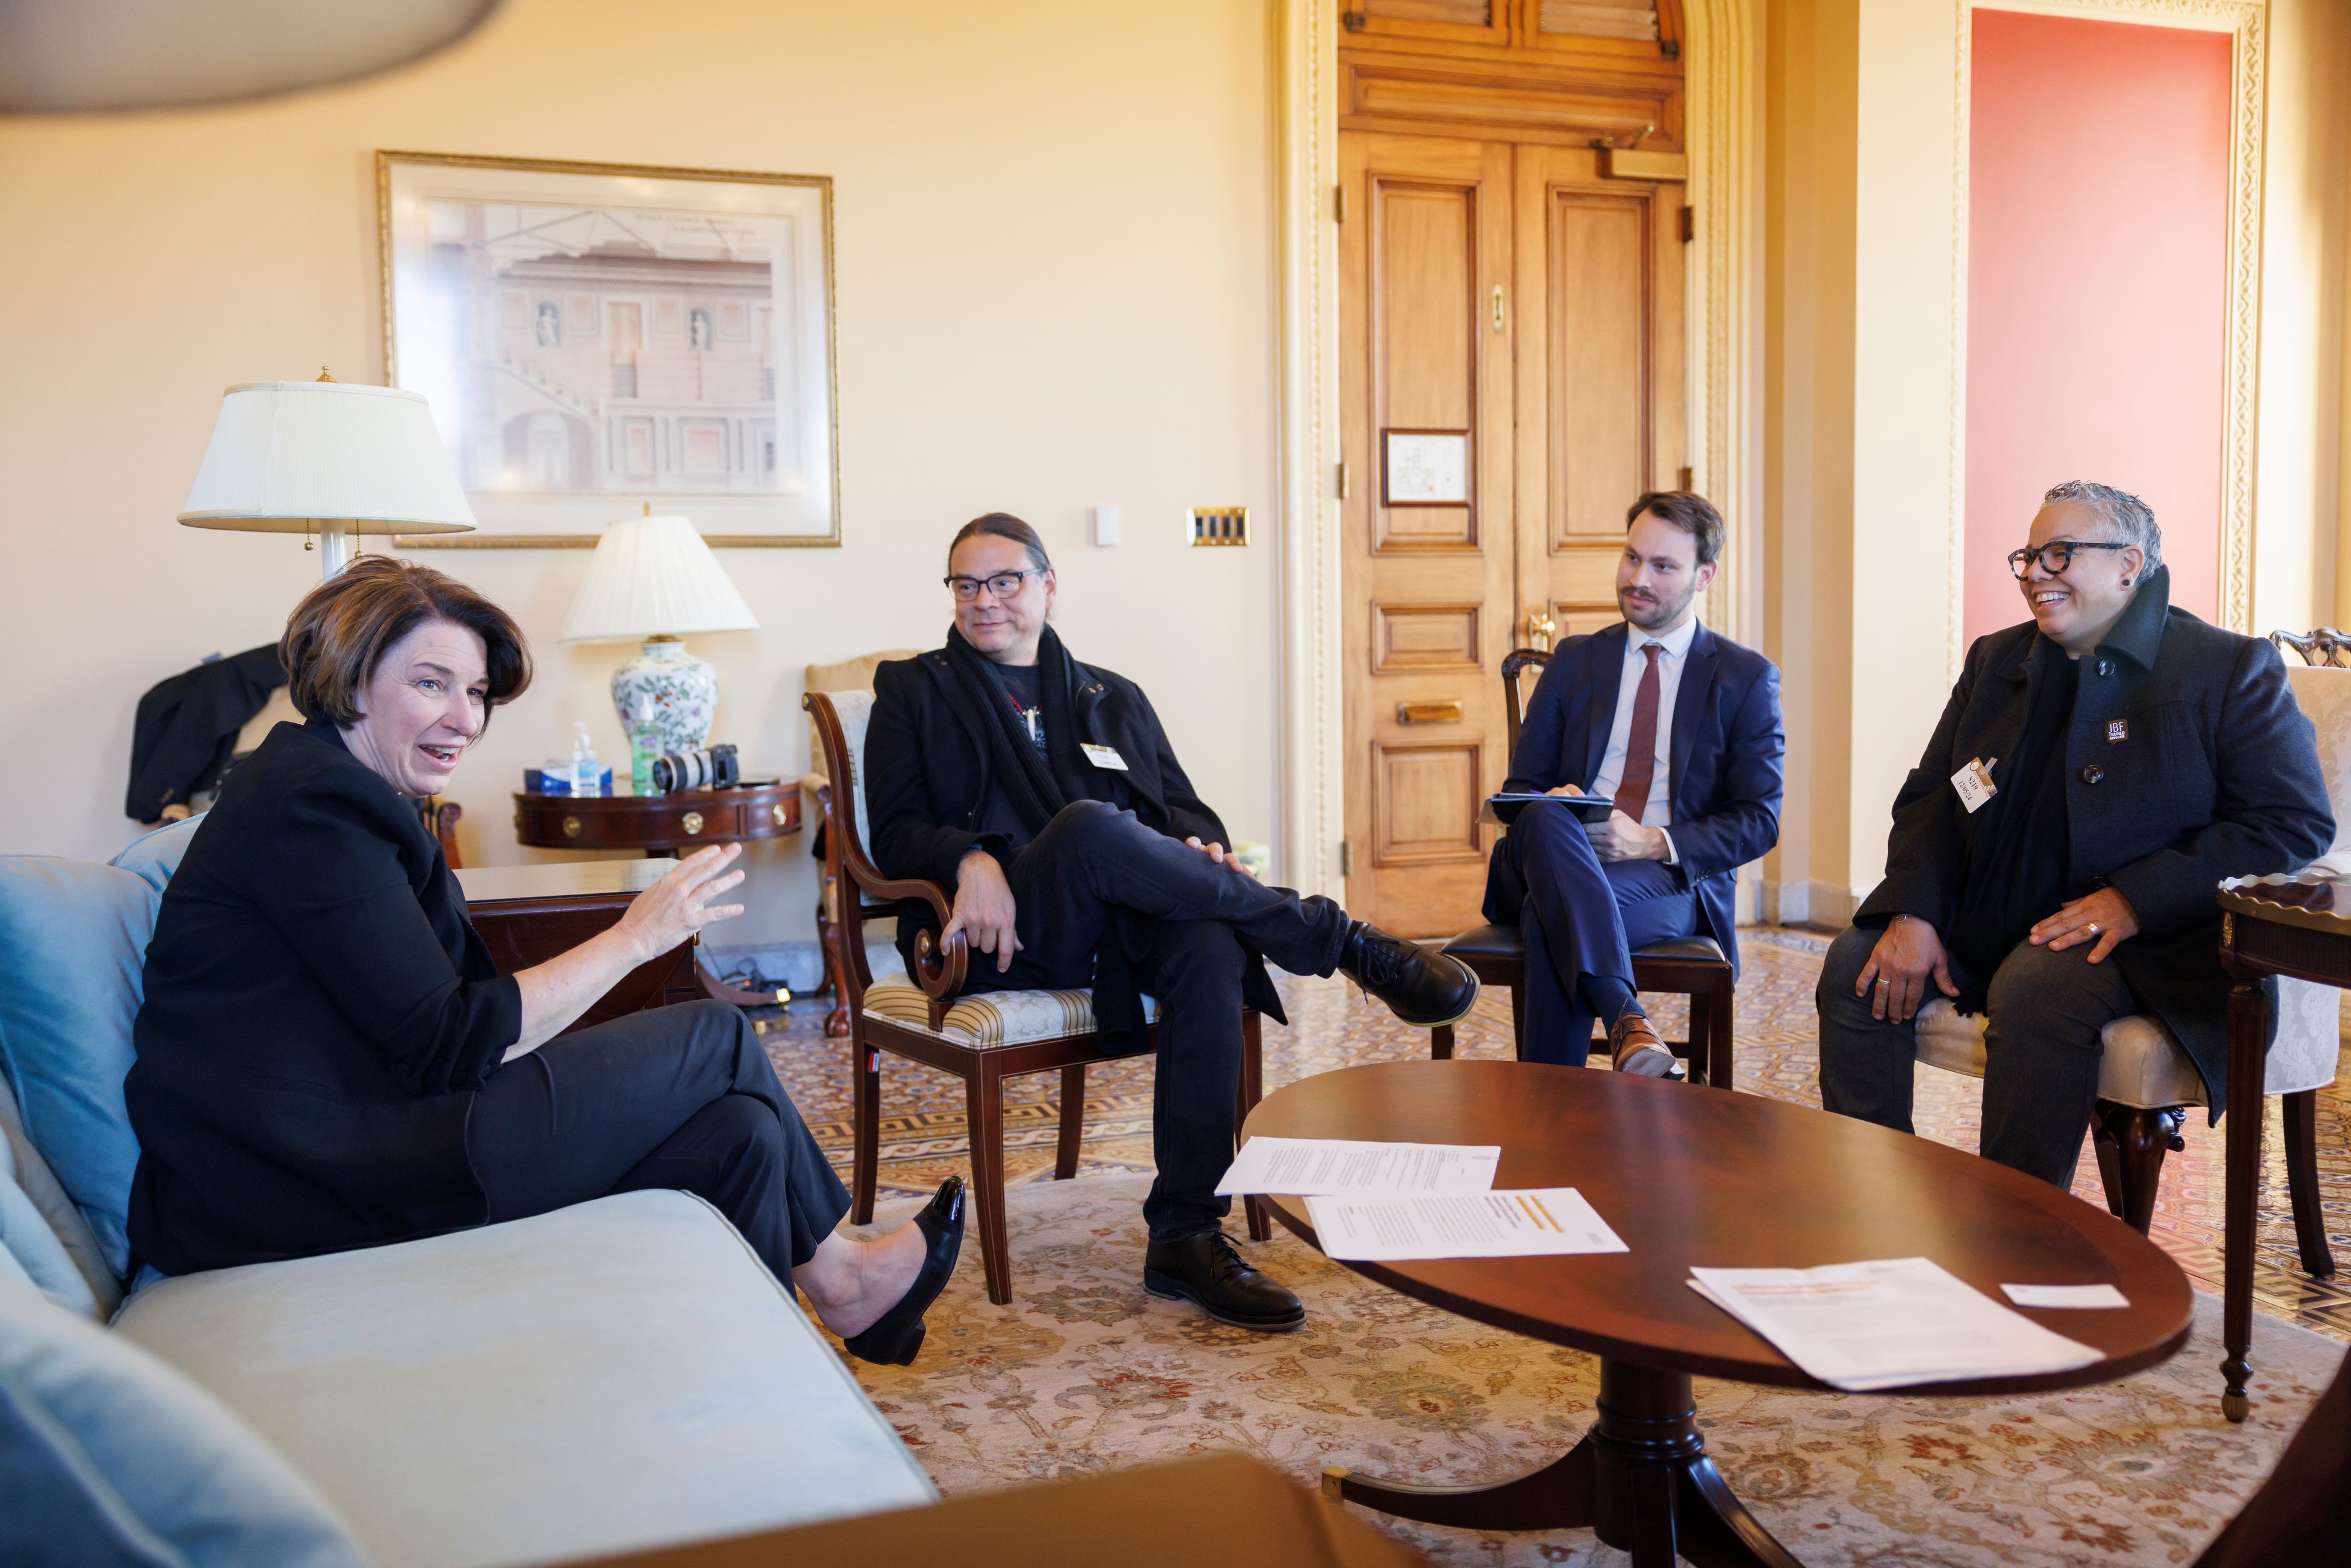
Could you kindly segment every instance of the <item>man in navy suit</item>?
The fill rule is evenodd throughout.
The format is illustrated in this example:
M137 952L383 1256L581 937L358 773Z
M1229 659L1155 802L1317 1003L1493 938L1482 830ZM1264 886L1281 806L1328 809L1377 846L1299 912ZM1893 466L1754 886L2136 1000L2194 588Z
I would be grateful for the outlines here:
M1694 618L1693 600L1715 577L1725 528L1719 512L1700 496L1682 491L1645 494L1631 506L1616 592L1625 621L1562 646L1532 694L1505 790L1611 798L1616 807L1604 821L1587 823L1568 808L1538 801L1518 808L1491 858L1484 914L1489 922L1520 925L1526 949L1526 1051L1530 1060L1583 1065L1596 1019L1606 1022L1614 1068L1646 1076L1683 1077L1683 1070L1651 1027L1632 982L1631 953L1657 942L1705 935L1737 965L1733 904L1736 868L1763 856L1778 841L1784 745L1777 667L1760 653L1708 632Z

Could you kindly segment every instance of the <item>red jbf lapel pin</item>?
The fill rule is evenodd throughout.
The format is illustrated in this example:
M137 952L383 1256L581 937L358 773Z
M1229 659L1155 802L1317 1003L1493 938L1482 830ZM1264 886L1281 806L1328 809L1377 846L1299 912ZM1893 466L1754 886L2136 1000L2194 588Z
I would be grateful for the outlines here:
M2127 738L2127 725L2126 720L2115 719L2108 722L2105 732L2105 739L2110 744L2122 742Z

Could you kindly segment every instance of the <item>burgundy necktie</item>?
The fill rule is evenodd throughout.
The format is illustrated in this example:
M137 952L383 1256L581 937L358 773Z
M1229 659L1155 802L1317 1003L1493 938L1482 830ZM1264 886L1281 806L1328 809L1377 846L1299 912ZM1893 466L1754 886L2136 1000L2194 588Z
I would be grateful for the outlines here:
M1651 792L1656 742L1656 724L1660 685L1658 665L1662 644L1650 641L1641 648L1647 660L1635 698L1623 778L1614 798L1614 807L1637 823L1641 821Z

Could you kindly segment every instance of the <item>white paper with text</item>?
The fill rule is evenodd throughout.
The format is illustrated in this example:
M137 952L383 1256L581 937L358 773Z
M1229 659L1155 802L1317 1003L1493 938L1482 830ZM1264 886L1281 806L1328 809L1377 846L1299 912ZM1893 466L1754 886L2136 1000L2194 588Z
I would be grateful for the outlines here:
M1692 1287L1769 1342L1809 1375L1837 1388L1855 1391L1981 1378L2032 1375L2092 1364L2102 1353L2055 1333L1986 1296L1927 1258L1855 1262L1807 1270L1693 1268Z
M1216 1195L1274 1194L1316 1196L1364 1192L1484 1192L1491 1189L1500 1151L1498 1145L1464 1145L1251 1136L1216 1188Z
M1309 1218L1322 1250L1333 1260L1375 1261L1625 1252L1626 1246L1574 1188L1498 1190L1477 1194L1357 1195L1308 1197Z

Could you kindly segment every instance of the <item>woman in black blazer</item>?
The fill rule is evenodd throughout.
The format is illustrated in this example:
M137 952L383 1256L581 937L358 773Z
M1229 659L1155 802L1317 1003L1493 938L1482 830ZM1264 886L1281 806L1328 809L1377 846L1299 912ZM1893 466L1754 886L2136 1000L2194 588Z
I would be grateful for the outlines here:
M914 1224L870 1244L835 1233L850 1202L739 1012L716 1001L655 1009L557 1038L618 979L742 906L714 902L742 881L735 844L698 852L638 897L617 925L555 959L512 976L498 976L437 845L408 798L439 792L490 712L528 684L528 655L511 619L473 591L434 570L371 555L313 591L294 612L280 648L302 725L281 724L228 778L165 891L150 949L126 1100L141 1148L131 1200L130 1239L144 1260L170 1274L376 1245L537 1214L618 1191L682 1187L722 1209L778 1276L806 1290L820 1319L866 1360L910 1362L960 1246L962 1183L952 1178Z

